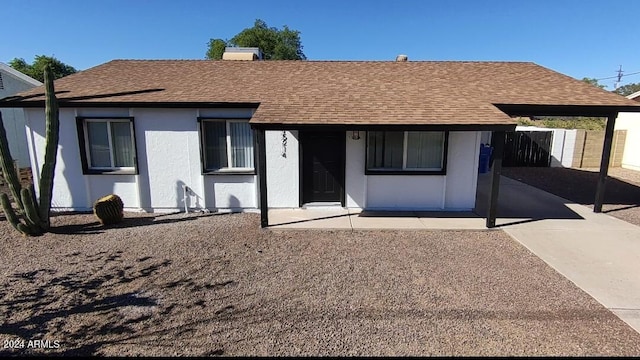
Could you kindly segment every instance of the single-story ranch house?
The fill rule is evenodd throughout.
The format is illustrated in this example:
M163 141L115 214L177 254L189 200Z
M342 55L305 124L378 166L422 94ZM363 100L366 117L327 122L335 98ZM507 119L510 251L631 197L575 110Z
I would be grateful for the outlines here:
M261 209L263 227L268 225L267 208L298 208L307 204L326 203L353 209L465 211L474 209L482 132L492 131L495 144L491 202L487 225L494 225L504 131L514 131L516 115L570 115L607 116L613 124L619 111L638 111L638 103L529 62L332 61L115 60L55 81L60 110L60 136L52 208L63 210L90 210L95 199L113 192L121 197L126 208L150 211L174 211L190 207L217 211ZM44 158L45 121L43 86L0 100L0 107L25 107L27 137L35 183Z

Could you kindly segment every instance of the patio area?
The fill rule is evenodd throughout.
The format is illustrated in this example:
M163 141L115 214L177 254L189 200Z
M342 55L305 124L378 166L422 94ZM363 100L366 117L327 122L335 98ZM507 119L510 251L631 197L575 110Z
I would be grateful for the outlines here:
M486 211L488 204L488 197L490 174L479 174L475 210L466 212L422 211L373 211L357 209L348 209L337 206L326 207L316 206L300 209L269 209L269 226L273 229L328 229L361 230L373 229L434 230L486 230ZM510 225L534 222L542 220L584 220L583 216L579 214L572 208L575 204L552 194L540 190L515 180L502 176L501 181L496 223L498 228Z
M424 212L404 211L400 212L382 211L366 211L333 207L325 208L291 209L269 209L270 229L333 229L352 230L385 229L422 230L426 229L475 230L485 229L485 219L472 212Z

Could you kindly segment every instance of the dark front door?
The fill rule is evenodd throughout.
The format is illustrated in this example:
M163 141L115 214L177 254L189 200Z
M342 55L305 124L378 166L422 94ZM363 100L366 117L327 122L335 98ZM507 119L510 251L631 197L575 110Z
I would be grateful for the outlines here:
M344 179L345 137L345 132L301 132L302 167L302 203L319 202L342 202L343 197Z

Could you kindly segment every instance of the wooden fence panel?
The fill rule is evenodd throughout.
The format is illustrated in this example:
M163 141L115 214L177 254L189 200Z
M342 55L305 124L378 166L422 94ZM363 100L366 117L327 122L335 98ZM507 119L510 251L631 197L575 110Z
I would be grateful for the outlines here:
M553 135L553 131L518 131L506 133L503 163L504 167L550 167L550 153Z

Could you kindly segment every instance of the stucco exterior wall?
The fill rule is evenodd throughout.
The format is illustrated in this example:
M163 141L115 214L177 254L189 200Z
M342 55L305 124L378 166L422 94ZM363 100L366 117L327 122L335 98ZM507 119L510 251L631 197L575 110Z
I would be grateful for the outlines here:
M480 146L481 140L481 132L451 132L449 138L449 158L447 166L447 170L445 186L444 209L453 211L458 210L468 211L473 209L475 205Z
M615 130L627 130L624 151L622 161L622 167L625 168L640 171L640 113L619 113L616 121Z
M346 193L346 206L352 208L364 208L374 210L439 210L466 211L474 208L475 202L481 132L450 132L446 175L364 175L366 142L361 134L361 140L354 140L347 136L346 177L345 181Z
M60 109L60 137L53 196L53 209L85 211L91 209L93 202L105 194L116 193L121 197L127 210L142 210L160 212L183 211L185 206L184 185L190 189L186 197L187 207L191 210L207 208L220 211L257 208L256 175L203 175L201 171L199 138L197 117L247 118L252 115L252 109L218 109L214 110L180 109L64 109ZM138 160L138 175L83 175L76 126L76 116L133 116ZM44 158L44 128L45 122L43 109L27 109L28 146L34 150L31 159L36 183Z
M90 210L95 199L114 192L121 197L127 210L142 210L160 212L183 211L185 206L184 186L189 187L185 205L191 210L206 208L213 211L250 210L259 208L257 176L250 174L202 175L197 117L244 118L251 116L253 110L222 109L216 110L178 109L64 109L60 111L61 122L60 140L53 197L53 208L61 210ZM408 210L471 210L475 205L475 199L478 165L478 151L481 139L481 132L450 132L446 175L365 175L365 134L358 140L351 139L350 133L346 133L346 161L345 174L346 206L352 208ZM83 175L76 126L76 116L133 116L138 160L138 175ZM298 131L286 131L286 149L283 145L283 131L266 131L268 204L270 208L295 208L299 207L300 181ZM33 149L32 163L36 182L44 158L44 109L28 109L27 113L28 137L29 146Z
M13 159L17 161L20 168L30 166L25 127L25 116L22 108L4 108L0 109L8 141L11 154ZM2 88L0 88L0 99L35 87L36 85L15 77L4 70L0 69L0 76L2 76Z
M368 185L367 178L364 174L366 155L366 132L360 132L360 140L353 140L349 132L347 132L346 139L345 177L345 193L346 207L351 208L357 208L364 209L367 205L367 187Z
M267 190L268 206L271 208L295 208L299 207L300 187L299 176L300 172L299 167L299 152L298 131L285 131L286 142L286 146L283 145L283 131L266 131L265 137L267 152Z

